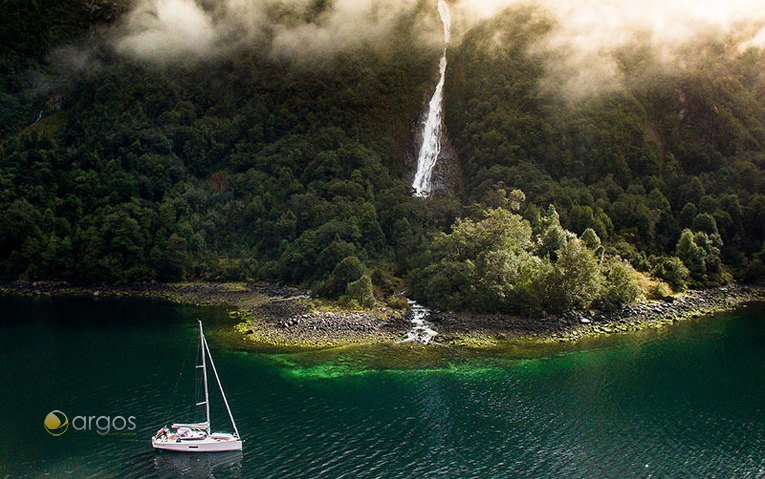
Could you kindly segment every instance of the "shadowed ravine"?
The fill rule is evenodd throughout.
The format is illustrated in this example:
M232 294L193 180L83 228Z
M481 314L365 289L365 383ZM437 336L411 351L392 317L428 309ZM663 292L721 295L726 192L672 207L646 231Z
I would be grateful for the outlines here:
M5 433L0 441L0 478L72 475L76 477L395 477L757 477L762 475L765 450L765 363L761 360L765 338L765 310L760 304L736 313L682 323L666 329L591 340L570 345L513 344L491 351L410 344L326 350L295 354L265 354L233 350L225 341L230 324L221 310L179 306L151 300L19 299L3 298L0 306L5 313L0 321L0 403L6 406ZM193 374L197 316L205 322L211 348L236 420L245 440L243 455L181 456L153 453L148 437L167 420L193 418L194 385ZM43 417L54 408L71 415L135 415L138 428L134 433L101 435L85 431L70 431L55 439L43 430ZM225 422L225 411L214 397L212 424Z

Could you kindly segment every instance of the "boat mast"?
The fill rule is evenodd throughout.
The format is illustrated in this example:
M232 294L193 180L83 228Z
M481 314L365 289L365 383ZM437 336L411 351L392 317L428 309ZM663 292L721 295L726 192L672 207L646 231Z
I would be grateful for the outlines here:
M202 356L202 363L200 366L203 372L203 381L204 385L205 399L203 403L197 403L198 406L202 404L205 404L206 422L206 429L208 434L211 432L210 421L209 395L208 390L208 385L205 354L206 343L201 320L198 320L200 331L200 341Z
M231 411L224 391L220 380L211 354L206 339L203 335L202 339L204 348L209 356L211 366L221 393L222 398L224 403L233 427L235 435L238 439L239 434ZM209 423L209 416L208 418L208 425Z

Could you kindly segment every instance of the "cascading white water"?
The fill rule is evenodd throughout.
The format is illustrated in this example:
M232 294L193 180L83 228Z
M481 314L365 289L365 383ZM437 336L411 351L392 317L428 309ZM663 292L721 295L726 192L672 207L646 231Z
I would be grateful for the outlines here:
M415 342L427 345L432 342L435 343L434 339L438 334L425 319L431 314L428 309L410 300L409 303L411 311L411 317L412 329L407 333L407 338L400 342L405 343Z
M440 62L440 77L434 93L430 101L427 115L422 134L422 143L418 155L417 168L413 184L415 196L426 197L431 193L433 168L434 168L441 152L442 128L443 92L447 66L447 48L450 40L451 18L448 6L445 0L439 0L438 8L444 31L444 50Z

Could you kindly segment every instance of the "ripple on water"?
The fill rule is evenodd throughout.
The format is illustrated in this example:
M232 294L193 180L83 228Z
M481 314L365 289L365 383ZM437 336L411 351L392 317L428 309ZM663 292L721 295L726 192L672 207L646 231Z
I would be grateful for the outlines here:
M186 407L193 402L193 381L177 372L187 370L182 357L196 338L191 318L172 309L141 308L141 303L126 303L112 312L119 321L120 309L133 308L130 318L141 316L143 323L112 329L103 324L103 308L90 335L70 334L66 328L51 328L45 314L88 314L88 303L78 303L76 308L22 309L33 321L0 331L1 378L0 405L13 404L13 414L3 414L5 435L0 440L0 477L215 477L300 478L587 477L762 477L765 452L765 364L761 357L765 339L765 314L749 313L675 327L662 332L534 349L519 344L489 354L468 349L403 345L369 348L346 348L297 354L241 354L213 340L210 345L245 443L244 454L194 456L153 453L148 438L168 417L185 417ZM134 437L68 433L62 438L50 438L39 425L42 415L54 407L73 413L136 413L139 427ZM213 424L225 424L225 413L214 398ZM175 315L182 328L166 323ZM0 303L0 310L22 307Z

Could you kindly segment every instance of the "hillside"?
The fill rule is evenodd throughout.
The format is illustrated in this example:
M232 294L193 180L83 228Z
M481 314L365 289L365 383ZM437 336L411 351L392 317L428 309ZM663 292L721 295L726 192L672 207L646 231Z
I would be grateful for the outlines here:
M54 278L80 282L203 279L221 280L263 279L310 283L325 279L340 260L354 255L383 274L396 269L392 238L397 219L417 214L410 198L402 162L431 77L432 51L413 48L404 24L401 37L385 50L362 49L336 56L328 65L310 71L248 51L206 63L155 68L121 59L107 49L99 53L98 64L81 77L30 99L17 94L23 116L2 143L3 213L0 253L4 278ZM38 123L29 122L38 108L45 111Z
M756 48L742 50L717 37L701 38L682 53L693 67L667 70L653 50L637 43L619 51L622 85L570 99L548 70L565 51L541 52L531 46L554 28L554 22L532 9L515 9L468 27L451 47L444 120L459 181L431 198L413 198L410 189L412 151L418 120L433 87L440 47L422 39L417 23L433 15L433 8L421 3L399 17L383 44L361 43L308 65L267 54L269 40L204 60L151 64L121 55L107 42L109 28L127 9L118 2L20 2L2 8L17 21L3 23L0 74L0 278L51 279L82 283L154 281L270 281L311 287L315 294L367 306L405 288L432 306L484 311L557 310L617 306L646 295L668 294L656 278L675 288L723 284L734 278L755 281L765 276L765 52Z

